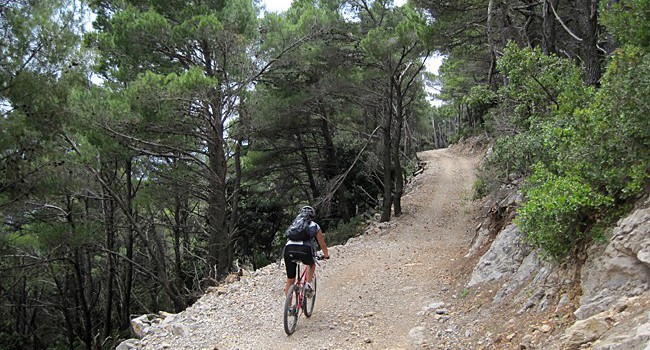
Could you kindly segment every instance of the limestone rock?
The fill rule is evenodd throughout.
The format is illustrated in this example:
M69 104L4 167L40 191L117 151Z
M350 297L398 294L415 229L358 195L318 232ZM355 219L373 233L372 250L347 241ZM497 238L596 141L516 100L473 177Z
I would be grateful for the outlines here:
M589 251L589 257L583 267L582 272L582 280L583 294L580 300L581 307L574 312L578 319L584 319L607 309L622 296L630 297L640 295L650 289L650 262L648 258L650 254L650 239L648 239L650 230L650 207L637 210L620 222L619 226L614 229L609 243L604 247L596 246Z
M482 283L500 279L506 276L510 276L514 274L531 250L529 246L522 240L519 229L512 223L500 232L488 251L483 255L474 270L468 284L469 287Z
M131 320L131 325L133 333L139 338L142 338L147 335L153 332L151 326L154 321L159 317L154 314L145 314Z
M140 340L136 339L129 339L120 343L115 349L116 350L127 350L138 349L140 344Z
M595 341L598 339L610 329L612 325L611 318L604 314L597 317L595 317L584 320L579 320L565 332L563 350L568 350L579 349L584 345Z

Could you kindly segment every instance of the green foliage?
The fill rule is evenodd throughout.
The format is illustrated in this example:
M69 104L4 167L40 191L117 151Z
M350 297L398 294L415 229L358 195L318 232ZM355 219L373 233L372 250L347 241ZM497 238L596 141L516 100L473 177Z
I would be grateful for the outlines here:
M483 109L490 106L494 105L497 101L498 95L493 91L486 85L477 85L472 87L468 95L463 97L463 103L467 104L470 108L479 109Z
M580 71L570 60L545 55L538 49L519 48L515 45L509 44L498 65L508 83L499 89L495 96L484 88L475 89L473 94L466 98L472 103L488 101L499 102L490 111L490 117L486 122L489 129L498 137L493 148L493 152L487 157L483 172L479 175L485 192L495 189L502 184L531 174L531 168L533 164L540 162L549 166L559 157L565 160L570 156L567 140L581 121L571 118L573 110L585 106L591 95L590 89L582 83Z
M563 259L574 246L589 235L589 226L593 224L595 216L612 204L613 199L599 193L578 174L557 175L545 168L540 163L534 167L533 174L523 192L527 200L518 211L516 222L522 231L526 233L527 240L535 247L541 248L544 254L555 259Z
M601 21L620 43L632 45L646 49L650 47L650 3L646 0L630 0L608 1L602 0L600 4Z
M507 87L499 91L503 101L516 101L517 105L510 109L513 113L519 132L514 135L498 139L480 177L480 187L484 193L485 183L493 178L507 179L529 176L523 189L526 200L518 211L517 223L533 246L541 248L546 256L561 260L573 249L601 234L600 227L614 221L622 212L618 209L625 206L647 188L650 170L650 109L644 100L650 93L650 61L647 54L635 47L620 48L611 61L597 91L582 85L573 67L566 61L528 50L509 48L500 65L509 80Z
M446 59L444 63L439 69L440 81L442 88L441 93L437 96L441 99L444 100L452 101L456 99L460 99L468 93L476 83L473 79L466 74L463 73L472 69L472 62L462 57L463 56L458 57L454 56L454 59Z
M492 124L497 135L510 135L529 131L540 123L546 122L552 119L557 115L561 118L567 113L571 113L574 108L585 104L589 96L585 93L586 88L582 82L580 69L570 60L558 58L557 56L543 54L539 48L533 49L519 49L515 43L509 43L506 47L504 54L498 62L497 66L508 82L498 90L500 105L494 112Z
M326 238L328 246L340 245L346 243L350 238L358 236L363 233L364 221L359 218L353 218L350 222L346 223L341 222L334 228L329 229L326 234Z
M479 199L489 194L492 189L490 188L486 185L486 180L482 177L480 176L474 181L473 186L473 194L472 199L475 200Z
M582 118L586 118L587 130L579 135L587 140L582 152L583 158L589 161L596 169L586 173L601 175L589 178L606 191L617 198L626 199L636 196L646 186L650 166L650 106L645 102L650 93L650 54L637 47L624 47L617 51L602 81L602 87L589 108L576 114Z

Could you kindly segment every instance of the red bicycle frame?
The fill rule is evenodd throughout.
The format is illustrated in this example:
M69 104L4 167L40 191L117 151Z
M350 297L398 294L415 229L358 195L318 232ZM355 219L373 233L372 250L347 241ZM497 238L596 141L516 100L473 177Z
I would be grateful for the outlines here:
M299 262L296 266L297 270L297 275L299 275L295 283L299 290L297 302L299 309L301 309L303 296L304 288L303 288L306 282L307 274L307 268L303 268L301 272L300 266L303 264Z

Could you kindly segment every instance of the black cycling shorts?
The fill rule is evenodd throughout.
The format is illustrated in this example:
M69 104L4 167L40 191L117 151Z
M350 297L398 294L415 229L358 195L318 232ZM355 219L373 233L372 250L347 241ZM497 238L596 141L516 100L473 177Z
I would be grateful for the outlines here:
M296 277L297 265L293 260L297 260L301 262L306 265L313 265L314 263L312 248L310 245L286 245L284 251L284 259L285 261L287 278L292 279Z

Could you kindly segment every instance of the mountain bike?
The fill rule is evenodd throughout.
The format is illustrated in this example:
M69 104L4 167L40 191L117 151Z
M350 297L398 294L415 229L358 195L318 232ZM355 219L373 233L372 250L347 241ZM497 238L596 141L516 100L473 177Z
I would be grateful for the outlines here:
M316 274L314 274L312 281L313 290L308 293L305 289L307 278L307 267L301 268L303 264L297 260L293 260L297 265L297 272L296 276L300 276L296 281L289 289L285 301L283 313L284 325L284 329L288 336L293 334L296 328L297 322L301 312L308 318L312 316L316 297L317 283ZM318 260L322 260L325 258L321 255L317 255L313 257L315 262L319 266Z

